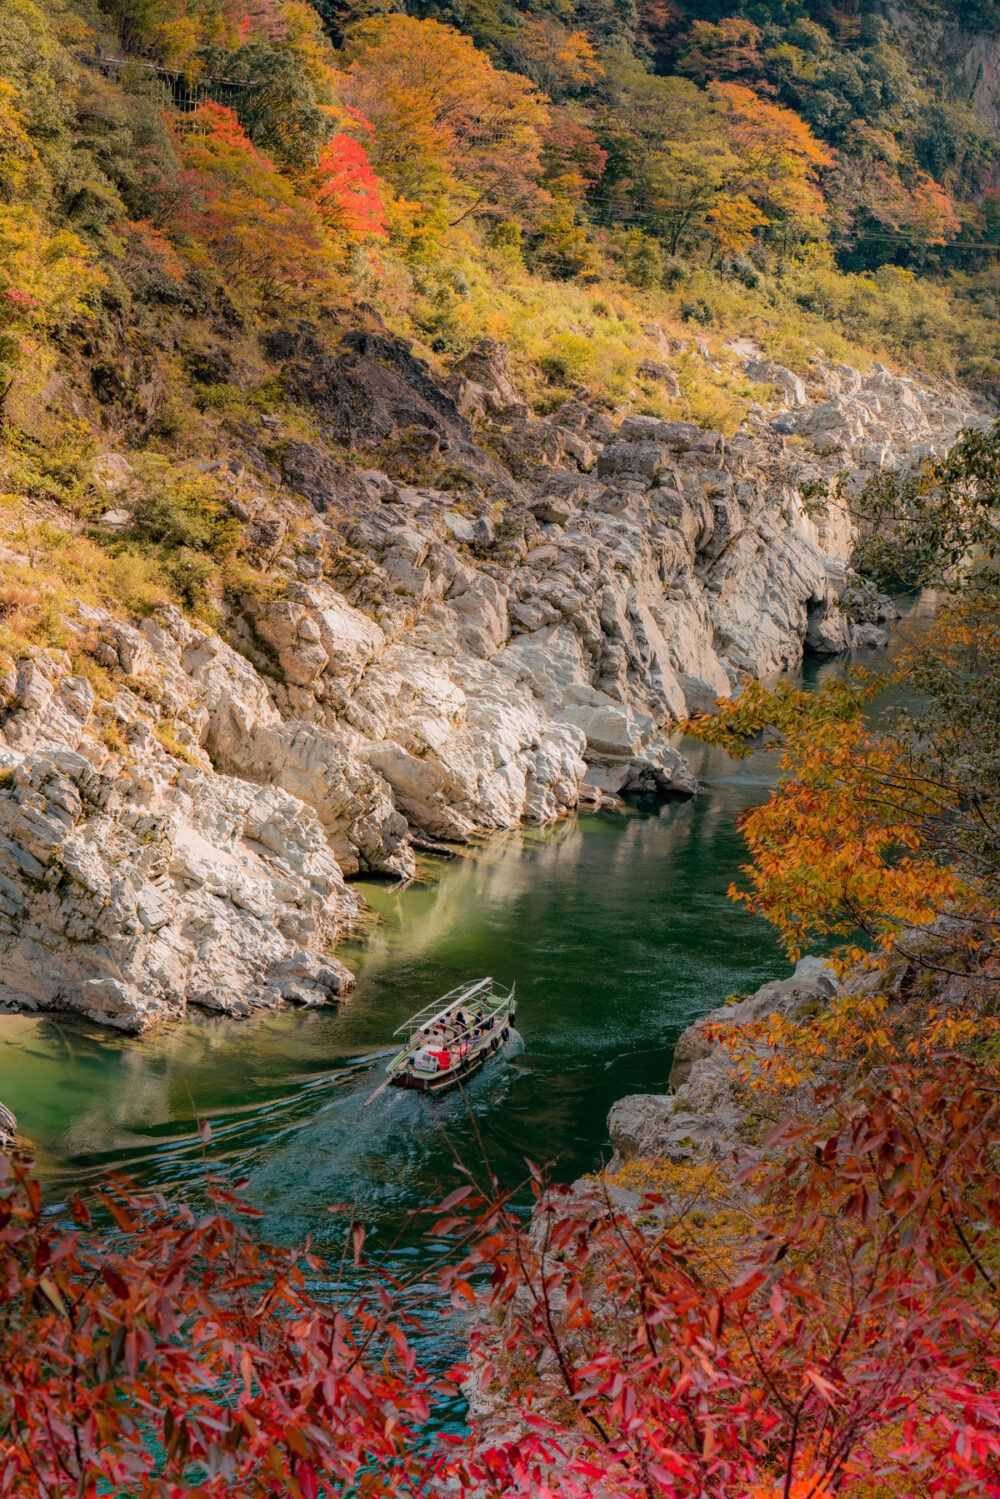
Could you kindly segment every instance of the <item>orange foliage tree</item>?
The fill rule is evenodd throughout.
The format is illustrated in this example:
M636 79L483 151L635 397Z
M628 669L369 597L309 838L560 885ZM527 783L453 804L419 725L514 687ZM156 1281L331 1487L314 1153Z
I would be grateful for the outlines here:
M918 171L914 185L909 190L907 208L901 219L902 227L910 231L918 242L931 246L942 245L961 231L962 224L953 201L945 188L926 173Z
M896 172L897 160L893 154L889 159L876 157L869 165L861 180L851 184L851 205L855 214L873 221L878 226L912 238L915 244L929 246L944 244L960 232L962 225L955 205L945 188L925 173L916 171L911 187L905 187Z
M767 217L746 194L740 194L733 198L724 198L715 203L704 216L713 241L721 251L732 254L745 254L753 244L758 230L768 223Z
M759 50L762 34L759 28L746 18L728 17L716 23L700 20L693 21L682 53L677 63L677 71L702 83L741 78L752 80L759 91L762 87L761 81L764 71L764 63Z
M822 220L827 208L818 182L821 172L833 164L833 157L798 114L760 98L752 89L736 83L713 83L710 92L735 163L726 173L723 193L732 200L744 197L766 214Z
M862 230L867 223L877 230L889 230L900 239L909 238L915 247L930 247L946 243L961 231L962 223L957 207L946 188L914 163L899 140L889 131L854 120L845 132L844 149L838 160L832 183L842 214Z
M945 829L963 816L963 778L922 754L908 738L868 727L862 713L881 684L835 682L817 695L784 684L769 690L754 682L717 717L693 725L696 735L726 746L736 757L749 753L758 733L775 733L780 750L781 782L768 802L744 815L741 827L753 860L745 869L752 892L730 892L776 926L793 961L813 942L841 938L844 944L833 956L842 969L909 950L902 934L945 918L960 920L982 937L980 919L987 914L975 885L950 860L955 837L945 839ZM875 948L868 954L856 944L861 935L872 938Z
M344 98L374 126L371 156L373 169L399 193L427 204L443 199L459 218L482 208L502 207L510 213L537 197L542 131L548 117L544 101L527 79L501 71L461 33L434 20L421 21L403 14L365 20L350 29L343 53L347 68Z

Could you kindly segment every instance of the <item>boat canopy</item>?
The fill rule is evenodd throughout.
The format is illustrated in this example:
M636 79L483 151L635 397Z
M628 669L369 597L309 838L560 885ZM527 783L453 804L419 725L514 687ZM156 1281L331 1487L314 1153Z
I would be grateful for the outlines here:
M396 1036L406 1034L410 1036L419 1031L431 1029L436 1023L447 1024L453 1020L454 1012L464 1004L471 1003L482 1007L482 1012L487 1014L506 1005L511 998L512 990L505 989L495 983L491 976L472 983L460 986L439 998L411 1017L392 1033Z

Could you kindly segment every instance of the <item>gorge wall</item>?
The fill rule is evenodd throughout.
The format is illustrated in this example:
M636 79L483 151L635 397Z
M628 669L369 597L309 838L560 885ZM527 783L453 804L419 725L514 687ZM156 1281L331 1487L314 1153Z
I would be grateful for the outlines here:
M129 620L79 600L59 601L62 630L101 666L114 691L101 695L62 649L25 648L0 663L0 1005L72 1011L133 1032L182 1013L189 1003L240 1015L285 1001L320 1003L343 993L352 980L330 951L362 906L345 878L363 871L408 877L416 845L557 818L578 805L629 790L689 796L697 787L668 736L676 721L728 694L740 680L796 665L805 647L832 654L878 642L878 629L850 626L837 610L853 538L833 484L846 469L856 484L885 466L919 463L981 414L957 387L925 387L885 371L814 364L806 381L741 344L727 354L762 393L736 436L605 407L582 389L545 418L533 413L513 382L502 347L483 340L442 382L380 326L348 333L333 350L303 324L272 337L271 357L317 435L304 438L277 415L190 468L215 479L272 583L225 609L216 629L198 624L170 605ZM104 511L96 525L128 533L140 484L124 453L106 452L93 465ZM665 393L677 390L669 361L681 350L661 335ZM0 552L0 566L22 570L33 561L13 543Z

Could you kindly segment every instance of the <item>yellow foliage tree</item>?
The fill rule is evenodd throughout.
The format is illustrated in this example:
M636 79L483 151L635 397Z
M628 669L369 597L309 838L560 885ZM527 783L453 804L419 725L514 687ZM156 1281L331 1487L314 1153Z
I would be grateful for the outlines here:
M27 134L25 117L18 107L14 87L8 82L0 78L0 198L9 203L33 196L40 184L41 170L37 153Z
M706 221L715 244L721 251L739 255L744 254L751 248L757 231L768 222L767 217L746 194L739 194L733 198L722 198L706 213Z
M14 207L0 203L0 425L15 385L29 368L40 369L39 340L85 308L103 279L84 243L68 229L51 233L33 209L24 206Z
M598 60L594 46L584 32L570 29L552 17L522 16L519 21L516 37L507 44L507 53L518 70L551 96L577 92L603 77L605 71Z
M39 209L50 191L49 176L29 133L29 122L12 84L0 77L0 424L15 384L29 364L40 367L38 343L61 322L82 310L103 278L87 247L74 233L66 229L51 230Z
M164 64L194 73L201 71L201 63L196 54L199 48L208 45L236 46L242 38L246 24L245 8L235 0L98 0L99 9L109 16L123 47L136 52L150 48Z

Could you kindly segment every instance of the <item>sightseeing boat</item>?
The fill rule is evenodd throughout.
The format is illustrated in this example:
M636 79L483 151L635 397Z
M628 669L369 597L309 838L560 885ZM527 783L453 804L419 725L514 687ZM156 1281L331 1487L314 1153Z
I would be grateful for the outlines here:
M515 986L506 989L487 976L480 980L460 986L418 1012L393 1033L405 1038L400 1050L388 1065L385 1087L391 1085L432 1093L439 1093L467 1078L497 1051L510 1034L516 1014Z

